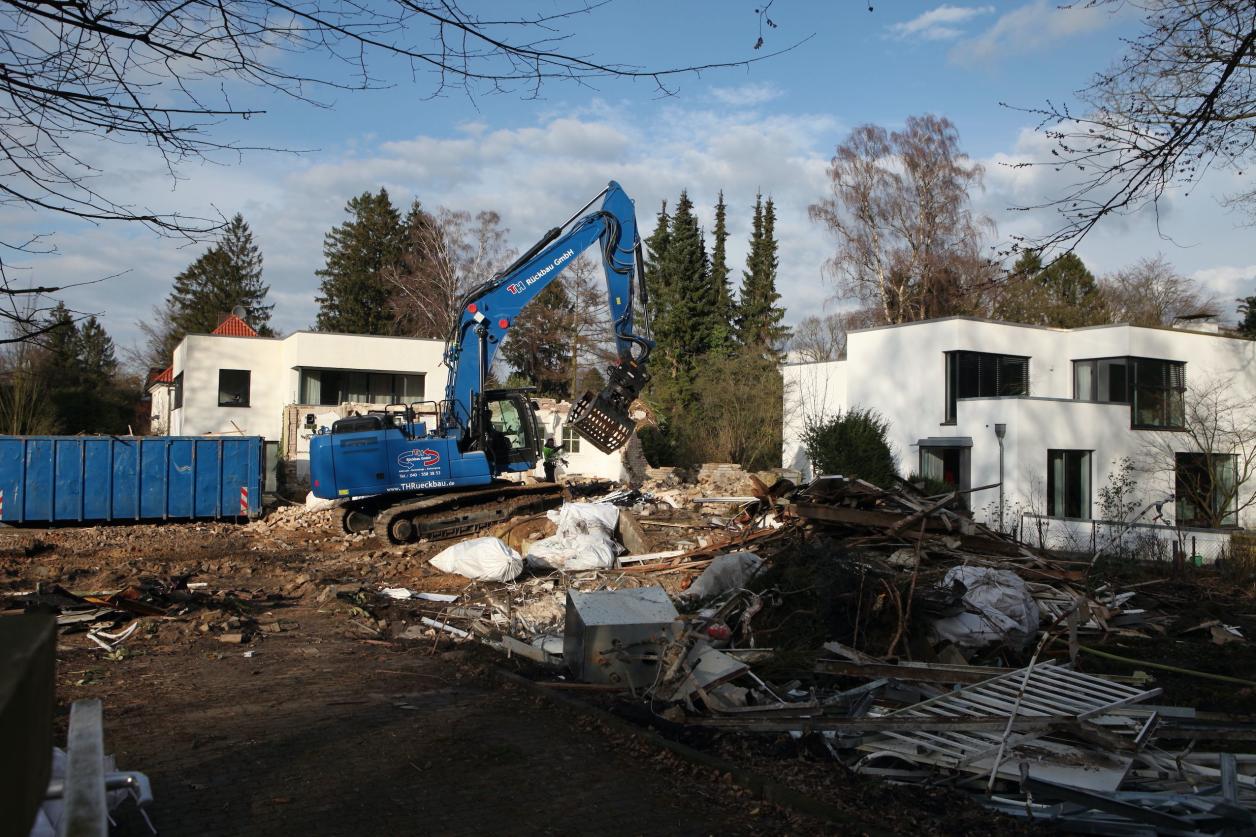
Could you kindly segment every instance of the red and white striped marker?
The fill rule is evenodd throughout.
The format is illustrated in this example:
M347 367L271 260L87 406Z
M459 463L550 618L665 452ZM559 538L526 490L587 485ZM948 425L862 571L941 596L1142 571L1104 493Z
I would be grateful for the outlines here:
M0 519L4 518L3 517L3 511L4 493L3 489L0 489Z
M249 494L249 490L247 486L242 486L240 490L240 507L239 512L241 516L247 517L249 513L249 503L248 498Z

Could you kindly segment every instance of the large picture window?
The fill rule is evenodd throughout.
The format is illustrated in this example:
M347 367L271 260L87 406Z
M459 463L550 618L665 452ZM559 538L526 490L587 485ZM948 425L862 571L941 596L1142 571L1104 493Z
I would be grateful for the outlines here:
M250 404L251 374L250 370L219 369L218 406L223 407L248 407Z
M413 403L424 399L424 375L328 369L302 369L301 374L301 398L304 405L336 405L348 402L380 404L403 403Z
M1091 452L1080 450L1048 450L1047 492L1048 516L1079 519L1091 519Z
M1029 357L967 351L946 352L946 406L945 421L952 424L956 419L956 401L960 398L1014 396L1029 395Z
M1185 362L1150 358L1119 357L1073 361L1073 399L1095 402L1131 404L1131 427L1143 429L1172 429L1182 427L1184 420Z
M1074 399L1107 403L1129 403L1129 362L1127 358L1107 358L1104 359L1074 361Z
M183 405L183 386L184 376L182 372L174 377L174 398L173 409L180 409Z
M1237 515L1235 510L1238 455L1195 452L1175 453L1175 484L1176 518L1179 525L1210 527L1228 527L1237 525Z

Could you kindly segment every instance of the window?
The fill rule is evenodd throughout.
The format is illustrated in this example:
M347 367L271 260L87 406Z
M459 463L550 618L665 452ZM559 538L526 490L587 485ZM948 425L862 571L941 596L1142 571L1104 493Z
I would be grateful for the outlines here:
M1138 428L1180 428L1184 426L1185 362L1135 358L1132 359L1133 372L1132 426Z
M304 405L336 405L347 402L382 404L401 403L411 403L423 400L425 375L421 374L405 374L327 369L302 369L301 374L301 398Z
M956 419L956 400L960 398L1013 396L1029 395L1029 357L1004 355L967 351L946 352L946 423L954 423Z
M1237 483L1237 455L1196 452L1190 453L1175 453L1175 482L1176 516L1177 524L1211 527L1229 527L1238 525L1235 507Z
M248 407L250 402L250 394L251 372L246 370L219 369L218 406L223 407Z
M1091 452L1075 450L1049 450L1047 484L1048 516L1081 519L1091 519L1091 496L1090 492L1091 470L1090 466Z
M582 438L576 429L569 424L563 427L562 440L562 445L565 452L574 454L580 452Z
M1107 403L1129 403L1129 389L1128 384L1129 362L1128 358L1109 358L1105 359L1074 361L1074 399Z
M183 384L184 376L182 372L175 376L174 381L174 402L173 409L180 409L183 405Z
M1185 362L1157 359L1122 357L1074 361L1074 398L1078 400L1131 405L1131 427L1145 429L1180 428L1184 422Z
M922 445L919 450L919 474L927 479L948 484L955 490L965 490L969 488L970 447ZM960 495L959 504L967 509L968 495Z

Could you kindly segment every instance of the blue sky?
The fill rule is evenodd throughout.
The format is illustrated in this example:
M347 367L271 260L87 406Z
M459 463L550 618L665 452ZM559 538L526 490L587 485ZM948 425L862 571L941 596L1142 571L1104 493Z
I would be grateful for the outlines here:
M455 90L433 100L431 79L390 61L375 61L374 72L394 83L387 90L325 93L331 107L321 109L248 90L234 96L269 112L246 122L220 125L218 134L252 144L311 150L301 155L258 152L183 167L176 183L145 150L101 143L92 150L104 171L101 186L127 190L137 203L192 214L243 212L264 252L278 329L291 332L314 322L323 233L344 218L343 205L352 195L386 186L400 205L417 196L427 207L499 211L518 250L580 206L611 178L636 199L643 228L650 229L660 200L687 188L708 223L717 191L723 189L730 208L733 262L740 266L753 198L760 189L778 204L782 298L790 321L839 307L821 268L834 242L806 217L807 206L825 195L827 160L851 127L868 121L895 128L908 116L932 111L956 122L964 150L987 167L986 188L975 204L997 223L999 236L1045 230L1052 218L1008 209L1050 197L1062 185L1051 169L1012 170L1005 164L1048 155L1049 142L1033 132L1033 118L999 103L1033 107L1047 99L1064 100L1120 54L1120 38L1134 32L1136 18L1092 10L1062 10L1046 0L973 4L917 2L867 2L775 0L763 53L810 37L791 52L749 66L673 78L674 95L661 95L651 82L601 81L593 88L551 82L536 100L508 94L469 96ZM76 227L7 210L0 219L8 227L56 233L59 255L30 260L30 280L45 284L123 274L67 293L72 308L100 314L120 345L137 341L136 322L167 294L172 279L200 250L121 226ZM1159 251L1218 295L1229 311L1234 297L1256 292L1251 232L1217 202L1239 186L1234 175L1217 172L1189 196L1171 194L1161 208L1161 235L1149 217L1116 219L1086 240L1078 251L1097 273L1109 272ZM573 21L565 48L608 62L664 67L754 57L758 3L739 0L617 0ZM567 6L554 0L494 5L553 11ZM296 69L325 70L310 58Z

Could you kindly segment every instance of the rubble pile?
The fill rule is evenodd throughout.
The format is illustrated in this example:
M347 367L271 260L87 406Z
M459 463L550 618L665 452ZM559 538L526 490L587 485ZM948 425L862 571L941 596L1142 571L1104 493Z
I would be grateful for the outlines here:
M1237 728L1256 738L1256 722L1207 716L1188 706L1161 705L1162 689L1146 674L1099 674L1104 658L1091 646L1106 638L1154 639L1174 630L1175 614L1151 607L1156 595L1095 582L1084 563L1063 561L1020 544L976 522L959 506L960 494L926 497L907 483L890 491L859 481L827 476L799 489L744 476L750 496L718 498L739 512L712 525L701 496L686 503L689 524L656 530L649 553L620 555L609 568L542 575L536 566L507 585L473 585L449 602L423 601L423 635L475 640L526 663L539 680L573 677L644 711L652 724L668 730L815 740L831 759L858 775L968 791L992 811L1072 829L1128 834L1154 828L1209 833L1256 827L1256 756L1197 747L1199 740L1224 740ZM621 497L636 506L643 529L651 531L655 494ZM725 465L707 468L708 484L736 478ZM419 602L408 593L393 608ZM674 519L681 514L665 507L658 514Z
M510 519L464 540L382 547L369 533L344 534L336 508L285 506L242 528L188 525L215 547L199 556L161 527L79 532L80 566L53 568L33 590L10 591L0 608L56 612L62 633L100 654L115 655L174 630L183 641L255 646L269 635L300 630L283 610L300 602L364 642L408 644L429 653L444 643L479 644L541 683L574 691L685 740L771 752L803 752L823 770L964 793L999 814L1090 833L1239 833L1256 827L1256 755L1245 754L1256 735L1256 606L1249 591L1225 595L1180 574L1203 570L1154 568L1129 577L1097 572L1095 562L1061 558L1023 544L973 520L959 491L930 497L908 482L887 490L858 480L824 476L801 487L789 472L748 474L736 466L713 463L690 474L657 468L640 488L575 489L562 509ZM12 560L33 567L50 544L37 538ZM158 569L137 556L144 551L166 555Z

